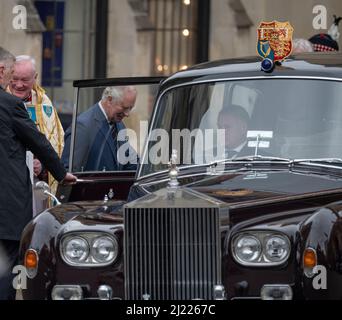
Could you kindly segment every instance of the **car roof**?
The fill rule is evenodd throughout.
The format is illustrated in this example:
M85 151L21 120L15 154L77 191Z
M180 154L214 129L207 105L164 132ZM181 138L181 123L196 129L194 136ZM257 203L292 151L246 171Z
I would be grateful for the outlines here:
M250 57L221 60L199 64L192 67L186 70L178 72L166 79L163 83L162 88L166 89L169 87L186 83L235 78L258 77L287 76L285 77L308 77L333 78L342 79L342 53L316 53L304 53L290 56L280 64L275 66L274 70L270 73L261 71L261 62L263 60L259 57Z
M279 65L270 73L261 72L261 58L256 56L213 61L195 65L186 70L178 72L168 77L163 76L147 77L111 78L95 79L75 80L72 86L81 88L118 85L125 85L130 84L134 85L141 84L149 84L162 82L161 89L162 90L175 85L179 85L190 82L235 78L275 76L309 76L335 78L342 79L342 53L335 53L331 52L325 53L307 53L292 55Z

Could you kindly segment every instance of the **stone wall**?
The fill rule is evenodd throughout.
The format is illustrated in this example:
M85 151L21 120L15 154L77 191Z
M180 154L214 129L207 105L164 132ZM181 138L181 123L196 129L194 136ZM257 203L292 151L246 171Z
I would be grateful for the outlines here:
M328 31L326 30L314 30L312 23L314 18L313 9L315 5L321 4L325 6L327 10L327 28L329 28L333 21L333 14L342 16L342 0L323 0L325 1L309 0L302 1L294 0L239 0L241 3L246 14L251 20L253 24L250 28L237 28L236 11L233 10L231 4L238 1L232 0L211 0L211 19L210 42L210 60L225 58L256 55L256 34L259 23L263 20L270 21L274 20L285 21L289 21L294 28L294 38L308 38L315 34ZM342 48L342 40L340 37L340 45ZM342 24L340 27L342 34Z
M108 37L108 50L107 73L108 77L149 75L151 71L151 60L153 35L149 32L139 30L139 26L136 19L137 14L127 0L109 0Z
M42 46L42 38L41 33L30 33L23 30L17 30L13 28L12 22L16 15L12 13L13 7L17 5L17 1L13 0L0 0L0 8L1 6L0 15L0 45L11 52L15 55L19 55L24 54L32 56L36 59L37 65L37 69L40 75L41 66Z

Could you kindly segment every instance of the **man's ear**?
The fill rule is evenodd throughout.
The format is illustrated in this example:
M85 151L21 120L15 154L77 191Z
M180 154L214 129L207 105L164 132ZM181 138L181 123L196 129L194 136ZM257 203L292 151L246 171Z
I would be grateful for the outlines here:
M34 79L36 82L38 75L37 71L34 76Z
M4 64L0 63L0 74L3 75L5 67Z

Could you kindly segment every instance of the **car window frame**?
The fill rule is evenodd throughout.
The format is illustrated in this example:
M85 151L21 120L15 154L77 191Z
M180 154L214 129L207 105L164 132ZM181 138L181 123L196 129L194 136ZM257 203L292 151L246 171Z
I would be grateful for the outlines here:
M76 132L76 126L78 111L78 105L79 99L80 89L89 88L93 88L111 86L146 85L151 85L155 84L160 86L161 83L166 77L149 76L151 77L124 77L101 79L96 79L76 80L73 82L74 92L74 104L72 116L70 150L68 162L70 172L77 174L82 174L86 172L73 171L73 161L75 144ZM116 172L138 172L133 170L119 171L106 171L114 174ZM88 173L95 174L102 171L89 171ZM155 98L159 97L158 96L159 87L158 86L157 94ZM155 100L153 104L153 110L155 105ZM150 126L150 120L149 123Z

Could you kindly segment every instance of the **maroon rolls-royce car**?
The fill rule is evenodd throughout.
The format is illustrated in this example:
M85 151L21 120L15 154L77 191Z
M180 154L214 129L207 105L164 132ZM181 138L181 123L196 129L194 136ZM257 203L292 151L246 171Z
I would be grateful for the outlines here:
M153 300L234 299L342 299L342 54L313 54L292 55L269 72L262 71L260 58L235 59L201 64L166 78L107 79L75 81L76 101L73 117L68 167L79 179L73 186L60 186L57 195L60 203L36 216L24 231L21 244L21 262L27 269L26 289L22 289L23 299L149 299ZM105 166L91 170L74 164L80 163L78 149L85 141L78 139L80 116L99 100L105 87L135 85L138 93L136 108L127 124L136 130L128 130L125 139L139 154L138 171L111 171Z

